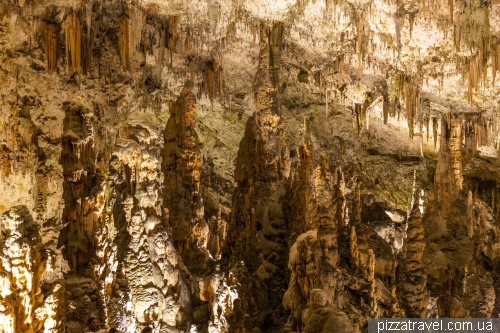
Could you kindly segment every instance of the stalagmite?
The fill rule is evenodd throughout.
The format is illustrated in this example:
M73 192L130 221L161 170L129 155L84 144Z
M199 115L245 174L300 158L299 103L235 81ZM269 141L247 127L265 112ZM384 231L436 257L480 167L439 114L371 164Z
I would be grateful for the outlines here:
M353 269L356 269L360 267L360 257L357 240L356 229L354 224L352 224L350 228L350 236L349 240L350 244L350 264Z
M262 27L260 44L259 65L254 84L255 113L248 119L244 137L240 143L235 169L235 179L237 187L233 193L233 217L228 229L227 242L232 263L243 261L250 274L259 272L266 268L272 272L265 275L273 279L273 284L282 296L286 288L283 272L287 265L285 253L288 249L285 240L287 236L285 214L281 197L286 193L285 185L290 172L290 162L289 151L286 145L283 120L280 116L281 112L277 100L277 90L273 84L273 71L271 59L272 55L266 29ZM262 323L266 314L274 307L281 307L281 300L268 298L268 288L264 286L262 291L253 290L249 297L261 299L268 303L257 310L243 298L242 308L256 313L255 323Z
M314 151L308 127L307 121L304 117L304 126L301 143L297 150L299 160L296 168L291 187L291 199L290 208L291 212L288 217L291 230L299 235L314 227L312 219L312 201L314 196L312 184L312 180L314 168L313 164L314 160Z
M116 224L124 226L120 231L127 240L123 266L119 267L117 274L123 274L127 282L119 296L115 300L118 304L125 302L133 304L133 308L122 315L134 317L133 327L141 329L149 325L164 330L181 325L178 319L184 311L191 308L189 292L186 283L179 274L178 265L179 260L172 239L167 230L167 218L171 217L170 222L175 223L175 214L170 209L168 217L163 215L168 211L162 207L161 192L156 178L160 165L160 151L156 145L160 135L147 117L139 114L132 114L121 130L113 154L119 163L114 171L117 176L116 190L120 192L120 204L115 208L122 211ZM120 329L125 331L127 322L122 319ZM187 295L187 299L176 298L175 294ZM188 136L185 144L188 145L190 141ZM184 137L186 133L182 132L179 136Z
M438 163L436 173L436 179L439 186L440 199L442 206L441 215L445 220L449 218L452 203L457 196L462 188L463 181L462 170L462 155L461 151L462 141L462 117L457 114L451 114L449 113L441 118L441 128L440 149L438 155Z
M403 265L405 274L400 278L402 278L400 291L401 293L402 306L408 316L412 318L426 318L427 294L426 288L427 278L422 260L426 243L424 236L424 232L421 213L419 207L419 196L417 196L408 219L407 238L403 250L405 257Z
M43 308L43 298L40 294L41 278L46 266L46 255L39 232L39 227L34 221L27 207L23 206L15 206L1 216L0 229L0 261L2 265L0 269L0 318L0 332L11 333L18 332L35 333L40 329L43 323L37 315Z
M94 247L92 243L94 228L97 224L98 214L103 204L103 199L101 195L96 195L92 186L96 180L96 173L92 118L93 114L89 105L79 97L64 103L65 118L64 122L63 147L61 158L63 167L64 183L65 190L63 196L65 203L65 208L63 212L63 220L66 225L60 235L59 244L72 271L77 274L82 274L88 267L89 262L93 255Z
M370 317L498 317L500 313L499 186L500 126L498 74L500 62L499 0L373 1L264 0L242 1L187 0L183 1L7 1L0 3L0 333L67 333L81 333L88 319L95 316L105 331L115 327L123 333L135 333L150 325L155 333L299 333L364 332Z
M162 169L164 173L164 206L169 210L169 222L172 228L172 237L175 245L180 254L189 249L200 253L203 258L206 254L209 228L204 218L204 212L200 184L200 170L201 166L200 147L197 133L194 128L195 124L196 99L192 91L192 82L187 82L179 98L172 106L171 114L164 133L164 143ZM200 269L204 266L201 261L196 263ZM188 265L195 264L187 261Z
M335 219L340 217L336 214L338 209L342 209L343 201L341 196L337 197L336 191L339 185L333 186L328 163L325 157L322 158L324 162L317 167L316 176L317 174L316 201L315 224L318 229L317 237L323 252L323 261L327 262L332 267L337 267L339 258L338 251L338 229L339 223Z
M357 183L355 185L352 202L351 211L351 215L350 220L352 224L356 226L360 224L361 222L362 207L361 198L361 190L360 185L361 184Z

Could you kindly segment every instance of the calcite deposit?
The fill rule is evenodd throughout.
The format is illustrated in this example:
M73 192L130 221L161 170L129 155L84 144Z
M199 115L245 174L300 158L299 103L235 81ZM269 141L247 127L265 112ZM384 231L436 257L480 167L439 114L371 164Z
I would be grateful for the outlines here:
M156 333L304 333L367 332L368 317L498 317L500 313L500 176L499 169L500 137L500 1L458 0L142 0L4 0L0 5L0 333L82 333L88 318L95 317L103 328L136 333L149 326Z

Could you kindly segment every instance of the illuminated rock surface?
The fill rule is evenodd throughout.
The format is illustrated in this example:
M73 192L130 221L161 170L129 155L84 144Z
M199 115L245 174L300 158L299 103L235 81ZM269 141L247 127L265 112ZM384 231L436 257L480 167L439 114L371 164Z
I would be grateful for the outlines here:
M500 1L467 0L439 1L327 0L153 0L135 1L7 0L0 4L0 217L0 333L27 332L81 332L87 319L94 316L105 326L131 333L151 325L155 333L366 332L368 317L497 317L500 313L500 197L499 148L500 84Z

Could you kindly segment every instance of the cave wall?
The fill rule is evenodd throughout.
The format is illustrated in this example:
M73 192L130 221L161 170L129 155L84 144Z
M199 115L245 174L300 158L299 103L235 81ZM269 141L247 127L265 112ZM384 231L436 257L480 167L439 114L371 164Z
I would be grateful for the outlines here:
M97 317L101 325L135 333L150 325L157 332L365 332L368 317L494 317L500 310L498 223L500 210L498 159L500 101L496 76L500 66L500 2L467 0L422 2L365 0L219 1L69 1L8 0L0 4L0 245L2 249L0 273L0 332L65 332L80 332L88 318Z

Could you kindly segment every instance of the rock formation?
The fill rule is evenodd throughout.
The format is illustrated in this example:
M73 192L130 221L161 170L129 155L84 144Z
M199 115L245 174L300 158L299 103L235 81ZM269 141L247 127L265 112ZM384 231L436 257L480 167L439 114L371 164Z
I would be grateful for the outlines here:
M172 232L173 241L177 251L181 254L188 265L192 262L201 268L205 265L208 256L207 249L209 234L209 227L204 218L204 214L200 183L200 168L201 160L199 142L195 127L196 100L192 90L192 83L188 83L182 91L178 100L173 104L170 117L164 132L164 141L162 169L164 176L164 206L168 214L168 219Z
M266 29L262 27L260 44L259 65L254 83L255 112L247 122L244 137L240 143L235 169L236 188L233 194L233 219L228 227L228 248L231 255L230 262L235 263L242 260L252 278L246 288L251 288L247 299L243 299L242 308L254 321L253 326L259 327L275 308L281 307L281 296L286 288L285 275L287 244L286 240L288 235L282 199L286 192L285 184L290 172L289 152L284 139L284 126L277 101L277 91L272 82L271 52L267 37ZM273 325L279 327L283 314L275 311L274 318L270 319Z
M4 0L0 5L0 195L0 332L71 332L82 332L87 318L96 317L102 326L132 333L150 325L156 333L193 333L366 332L368 317L497 317L500 313L499 227L500 211L499 137L500 1L293 0L77 1Z
M44 308L43 299L40 294L41 278L46 266L47 257L41 239L38 226L33 220L26 206L15 206L1 216L0 247L2 251L1 259L2 267L0 271L0 281L2 288L0 299L0 304L2 323L1 331L6 333L23 332L33 333L39 330L47 317Z
M426 285L427 277L422 265L422 261L426 244L419 202L420 194L412 207L407 223L407 239L403 249L403 253L404 257L402 267L405 272L401 274L402 280L400 289L401 293L402 306L406 314L412 318L426 318L427 302Z

